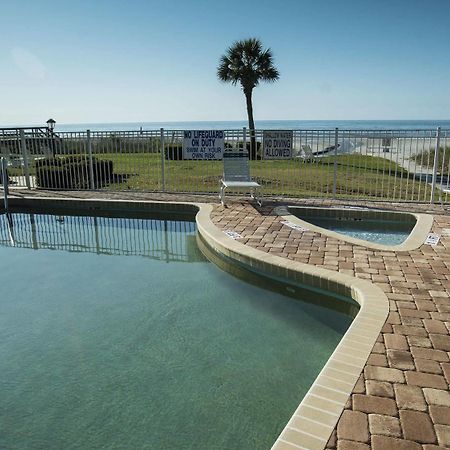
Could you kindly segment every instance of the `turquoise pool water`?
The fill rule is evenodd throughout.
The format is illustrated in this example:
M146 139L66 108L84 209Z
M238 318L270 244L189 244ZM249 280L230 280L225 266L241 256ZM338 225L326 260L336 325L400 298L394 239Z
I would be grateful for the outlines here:
M318 226L356 238L384 245L398 245L404 242L412 231L414 224L397 221L379 220L372 220L364 219L360 220L348 219L342 219L318 217L307 217L302 219Z
M11 449L230 449L264 449L270 447L350 324L354 306L332 298L329 303L341 306L339 312L318 303L324 296L304 290L301 299L283 295L281 286L241 273L251 283L222 271L204 258L196 244L196 229L194 221L157 220L17 213L9 216L0 215L0 280L2 288L0 300L0 448Z

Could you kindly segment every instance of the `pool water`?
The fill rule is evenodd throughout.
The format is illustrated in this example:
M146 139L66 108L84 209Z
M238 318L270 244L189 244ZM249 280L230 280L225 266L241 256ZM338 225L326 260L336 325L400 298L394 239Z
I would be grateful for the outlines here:
M398 245L404 242L410 234L415 224L398 221L361 219L355 220L352 218L341 218L309 217L302 219L317 226L331 230L351 237L385 245Z
M196 227L194 222L178 220L157 220L18 213L0 216L0 280L2 288L0 300L0 448L19 449L139 448L144 449L262 449L270 447L352 321L350 313L331 309L317 302L317 294L305 290L302 300L285 295L277 288L265 289L224 272L204 258L196 244Z

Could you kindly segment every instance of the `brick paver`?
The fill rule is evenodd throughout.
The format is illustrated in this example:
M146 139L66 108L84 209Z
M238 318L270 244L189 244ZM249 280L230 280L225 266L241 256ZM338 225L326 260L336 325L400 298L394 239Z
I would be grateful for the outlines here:
M341 417L341 419L337 427L337 435L339 440L348 440L357 441L365 443L369 442L369 438L368 421L367 415L361 412L356 411L346 410Z
M181 196L123 193L46 193L41 191L36 194L80 198L99 197L125 199L169 200L174 201L216 202L211 218L219 229L237 231L242 237L239 241L245 245L292 260L321 267L371 281L383 290L390 301L390 314L341 418L327 445L329 449L420 450L437 450L450 447L450 356L450 238L450 209L438 206L359 202L363 206L408 211L426 212L430 210L434 217L432 232L442 235L439 244L434 247L424 244L417 250L397 252L376 250L347 243L315 232L294 230L281 223L281 218L274 214L274 207L281 203L266 203L261 209L246 201L231 200L227 209L218 204L216 197ZM339 205L345 203L320 200L307 200L298 203L314 206Z
M402 435L399 419L394 417L375 414L369 414L370 433L373 435L385 435L393 437L401 437Z
M329 449L350 448L353 441L356 449L366 445L374 449L433 449L450 445L450 395L449 391L450 365L449 359L450 345L449 329L450 325L450 234L441 232L446 228L450 229L450 212L443 209L435 211L432 232L442 235L436 247L425 245L414 251L404 252L380 251L353 245L314 232L293 230L281 223L281 219L273 214L272 205L257 209L248 203L234 205L226 210L219 206L214 210L213 221L220 228L233 230L240 217L247 217L247 225L239 231L243 237L240 242L266 252L273 253L286 258L363 278L376 284L385 292L390 301L390 314L362 374L365 391L355 390L337 427L338 433L328 444ZM355 416L354 427L359 427L363 420L361 414L368 415L370 442L362 442L360 437L339 434L339 430L351 428L350 419ZM402 209L417 210L417 206L401 205ZM358 416L348 415L349 411L358 412ZM383 205L389 209L393 205Z

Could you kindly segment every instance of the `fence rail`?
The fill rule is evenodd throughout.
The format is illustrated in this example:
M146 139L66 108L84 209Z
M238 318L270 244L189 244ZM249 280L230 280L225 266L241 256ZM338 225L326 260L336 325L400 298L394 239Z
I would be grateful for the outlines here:
M263 130L255 130L256 147L252 149L248 131L244 129L224 130L225 151L248 149L252 157L250 164L252 176L263 186L264 195L300 197L320 197L418 202L448 202L450 193L450 130L293 130L292 158L280 160L263 159ZM11 187L70 189L85 189L195 193L217 193L222 172L222 160L184 160L182 152L183 130L170 130L53 132L46 129L28 128L0 129L0 156L7 159ZM45 161L54 156L70 164L70 170L62 167L49 175ZM69 174L77 183L68 183Z

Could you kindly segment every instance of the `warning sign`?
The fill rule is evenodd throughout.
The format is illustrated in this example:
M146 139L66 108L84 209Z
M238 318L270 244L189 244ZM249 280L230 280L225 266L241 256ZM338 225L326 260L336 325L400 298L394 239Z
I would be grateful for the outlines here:
M293 134L293 130L265 130L263 134L263 143L264 159L288 159L292 158Z

